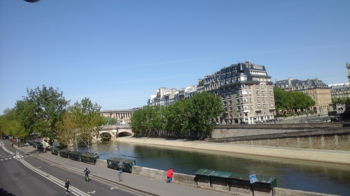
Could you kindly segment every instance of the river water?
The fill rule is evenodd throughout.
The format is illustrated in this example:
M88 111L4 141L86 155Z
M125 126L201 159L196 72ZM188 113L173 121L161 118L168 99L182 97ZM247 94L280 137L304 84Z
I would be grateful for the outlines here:
M135 159L137 165L152 168L166 170L171 167L177 172L188 174L194 174L196 170L203 168L215 170L228 171L245 175L254 174L272 176L277 178L278 187L335 194L344 195L350 195L350 166L346 165L330 164L315 162L284 159L270 158L259 156L253 156L229 153L211 152L196 150L177 149L173 148L148 146L122 143L108 143L106 144L96 144L92 146L92 151L98 152L101 159L107 159L111 157L118 157L131 158ZM79 149L82 151L86 151L86 149Z

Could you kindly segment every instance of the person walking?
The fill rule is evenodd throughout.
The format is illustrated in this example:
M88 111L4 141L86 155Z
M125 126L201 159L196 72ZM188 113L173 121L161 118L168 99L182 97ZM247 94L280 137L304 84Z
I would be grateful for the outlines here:
M121 160L118 164L118 173L119 181L122 181L123 165L123 163Z
M167 172L166 174L167 178L167 183L171 183L173 176L173 170L171 167Z
M85 174L85 180L86 182L90 181L89 177L90 171L88 168L85 168L84 172Z
M66 193L66 194L70 193L69 189L70 183L69 179L67 178L65 183Z

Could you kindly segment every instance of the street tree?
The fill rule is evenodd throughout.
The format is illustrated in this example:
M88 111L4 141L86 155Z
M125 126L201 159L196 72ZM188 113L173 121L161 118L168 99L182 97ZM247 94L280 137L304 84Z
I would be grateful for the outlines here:
M68 109L63 115L62 121L58 122L57 127L59 131L58 130L57 138L60 143L61 144L67 146L71 144L74 144L74 149L77 150L78 148L77 138L78 132L78 128L75 121L73 114Z
M185 138L186 137L202 139L209 136L215 124L214 119L222 113L223 109L221 99L216 95L204 92L205 93L199 93L190 98L182 100L168 106L146 106L135 111L131 119L131 125L135 135L152 137L156 136Z
M26 130L30 133L37 132L43 137L48 137L53 140L57 134L57 123L61 120L64 113L69 102L63 97L63 93L58 90L51 87L46 87L44 84L41 88L29 89L27 91L27 96L23 100L17 101L16 106L16 112L19 117L22 124Z
M59 136L60 142L68 145L71 142L76 145L73 147L77 148L78 143L85 146L89 148L93 137L98 135L98 133L101 129L102 124L103 125L104 121L103 117L100 115L100 111L101 107L97 103L93 103L89 98L83 98L80 102L76 102L73 106L69 107L67 111L64 115L63 121L59 124L60 132Z
M312 98L304 93L300 92L290 91L286 91L282 89L274 87L274 91L275 105L278 112L280 114L284 115L288 113L295 114L297 111L302 110L310 110L311 107L314 106L315 102Z
M190 106L188 112L189 121L189 125L190 135L193 137L198 137L202 139L209 136L210 132L214 129L214 119L220 115L224 111L221 100L218 96L207 92L203 92L195 95L190 101Z
M0 135L10 135L16 138L20 138L21 139L25 138L28 134L28 133L22 125L19 120L14 109L8 109L6 110L5 110L3 115L0 116Z
M102 117L103 119L103 125L115 125L119 123L117 119L108 117Z

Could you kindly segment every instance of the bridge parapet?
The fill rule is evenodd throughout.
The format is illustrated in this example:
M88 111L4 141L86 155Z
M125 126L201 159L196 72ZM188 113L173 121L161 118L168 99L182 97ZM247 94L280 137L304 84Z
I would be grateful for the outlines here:
M108 129L106 130L111 129L126 128L132 129L131 128L131 126L129 125L104 125L103 127L102 125L102 130Z

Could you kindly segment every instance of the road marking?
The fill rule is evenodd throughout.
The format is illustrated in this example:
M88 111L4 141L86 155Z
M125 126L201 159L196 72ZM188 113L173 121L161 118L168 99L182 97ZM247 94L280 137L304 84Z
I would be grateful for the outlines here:
M47 179L56 184L60 187L64 189L67 189L64 186L65 182L49 174L34 167L26 161L22 159L21 160L17 160L19 161L28 168L35 172L36 173ZM88 196L90 195L86 193L73 186L70 186L70 192L74 194L74 195L81 196Z
M3 150L11 155L14 155L14 153L8 150L3 143L2 141L0 144L1 147L2 145Z
M119 189L118 187L110 187L110 190Z
M20 162L29 169L41 176L50 181L54 183L65 190L66 190L65 185L64 187L65 182L43 171L36 168L29 163L23 159L20 159L24 157L23 156L21 157L18 152L16 155L16 156L13 157ZM70 192L77 196L90 196L90 195L73 186L70 186ZM0 146L4 149L3 150L12 155L13 155L15 154L14 153L8 150L2 142L0 142ZM7 161L7 158L6 159Z
M95 194L97 192L94 190L90 192L86 192L89 194Z

